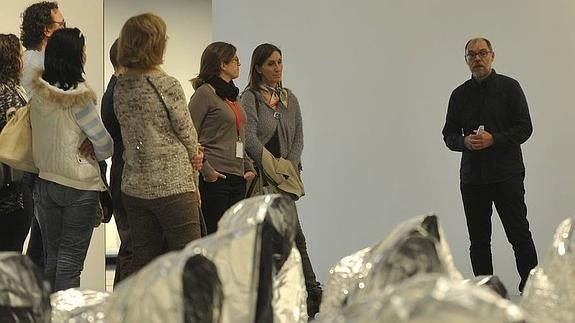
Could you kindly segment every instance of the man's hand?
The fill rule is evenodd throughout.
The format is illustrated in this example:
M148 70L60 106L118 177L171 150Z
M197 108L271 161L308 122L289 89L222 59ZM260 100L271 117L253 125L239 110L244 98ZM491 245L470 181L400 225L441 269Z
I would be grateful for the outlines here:
M79 148L78 147L80 153L83 157L87 159L91 159L95 160L95 154L93 145L87 137L82 143Z
M464 144L467 149L472 150L482 150L492 146L494 142L493 137L489 132L484 131L480 134L467 135L464 139Z

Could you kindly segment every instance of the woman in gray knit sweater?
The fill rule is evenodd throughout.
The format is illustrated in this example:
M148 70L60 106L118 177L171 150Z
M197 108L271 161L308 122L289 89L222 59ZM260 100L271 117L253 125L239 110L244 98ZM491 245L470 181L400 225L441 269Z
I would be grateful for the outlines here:
M261 44L254 49L251 60L250 68L249 85L240 98L247 115L246 130L246 151L260 168L262 161L262 152L265 148L276 158L283 158L292 162L295 168L301 171L301 157L303 149L303 131L300 107L297 98L290 90L282 86L282 77L283 65L281 49L271 44ZM295 238L297 247L302 257L302 263L308 297L307 304L309 318L313 317L319 310L322 292L314 272L307 252L306 241L298 221L298 231Z
M154 14L143 14L129 18L121 30L118 47L118 61L127 71L118 77L114 92L114 110L120 125L124 147L124 165L121 188L123 201L133 239L133 256L130 273L137 271L162 253L183 248L188 242L201 237L200 217L197 193L197 170L201 167L203 155L199 150L196 132L186 105L185 95L179 82L160 69L167 40L165 22Z

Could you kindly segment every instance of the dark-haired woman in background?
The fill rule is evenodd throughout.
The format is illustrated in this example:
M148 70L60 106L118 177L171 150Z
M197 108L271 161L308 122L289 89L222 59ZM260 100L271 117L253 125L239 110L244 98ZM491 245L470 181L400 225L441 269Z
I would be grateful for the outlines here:
M237 101L239 90L232 81L239 76L240 63L236 54L236 48L231 44L223 42L215 42L206 47L201 58L199 75L191 81L195 91L191 98L188 106L195 126L197 130L200 144L204 147L205 161L201 170L200 189L202 201L201 205L206 224L208 234L213 233L217 230L217 223L227 209L244 198L246 193L246 181L252 180L255 176L255 172L250 161L245 155L244 145L245 139L244 127L246 116L244 111Z
M104 160L112 155L113 143L100 118L96 108L96 95L86 84L83 76L85 59L85 39L78 28L64 28L54 32L50 38L45 49L44 71L32 80L34 95L31 99L31 107L30 116L32 128L34 161L39 170L39 179L34 191L34 198L46 253L45 271L54 291L80 286L80 276L94 227L99 200L99 192L105 190L101 177L97 160ZM94 147L94 158L84 158L78 148L87 137Z
M298 101L294 94L282 85L282 74L283 68L282 53L279 48L271 44L261 44L254 49L250 63L249 84L241 98L242 105L245 109L247 115L246 132L246 150L248 154L260 168L262 164L262 153L264 149L268 151L276 158L283 158L289 160L297 171L301 171L301 157L303 149L303 131L301 113ZM308 314L311 319L319 310L322 292L320 285L316 278L307 250L305 238L298 220L298 230L295 241L302 258L302 263L308 297L307 302Z
M20 185L15 176L18 172L12 169L8 166L0 163L0 251L11 251L22 252L23 244L29 230L32 213L28 212L24 212L22 192ZM4 127L10 114L20 107L26 104L27 98L25 91L19 84L21 75L22 63L22 50L19 39L14 34L0 34L0 132Z

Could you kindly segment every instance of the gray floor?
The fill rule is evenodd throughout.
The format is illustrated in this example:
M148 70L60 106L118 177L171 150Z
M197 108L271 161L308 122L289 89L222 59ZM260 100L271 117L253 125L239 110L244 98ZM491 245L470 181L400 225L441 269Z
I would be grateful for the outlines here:
M107 266L106 269L105 273L106 285L106 291L111 292L113 291L113 287L114 277L115 273L114 266Z
M521 297L521 295L509 295L509 299L515 304L519 304Z

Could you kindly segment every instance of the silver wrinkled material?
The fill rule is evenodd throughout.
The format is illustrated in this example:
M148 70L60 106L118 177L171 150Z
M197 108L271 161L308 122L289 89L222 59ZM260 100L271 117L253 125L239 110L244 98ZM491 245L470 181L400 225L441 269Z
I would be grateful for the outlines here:
M165 322L177 323L184 322L186 307L184 296L183 277L185 265L189 259L202 254L205 249L198 247L193 249L187 248L181 251L168 253L159 257L136 273L126 279L119 284L105 306L106 322L110 323ZM211 322L213 317L219 317L219 300L215 298L204 302L212 303L200 309L209 308L203 313L193 313L201 315L197 322ZM219 239L214 234L203 239L196 241L196 245L204 245L217 244ZM206 293L206 290L198 290L197 293Z
M103 305L111 294L107 292L75 288L71 288L66 290L56 292L51 295L52 315L52 322L73 323L106 323L105 316L103 310Z
M273 299L272 303L274 315L274 322L307 322L307 308L306 301L307 295L301 263L301 257L299 252L296 247L293 247L289 257L273 280Z
M169 253L160 257L120 284L107 304L106 313L106 322L169 322L173 323L184 322L184 307L182 277L184 265L192 257L201 255L213 263L217 269L217 275L223 291L223 300L214 299L210 314L201 318L196 322L205 322L238 323L255 321L258 292L260 256L263 222L268 221L293 247L297 222L294 202L279 195L257 197L241 201L226 211L219 223L217 232L204 238L193 241L182 251ZM274 322L305 322L307 318L305 307L305 289L299 252L291 246L289 256L279 271L273 275L273 304L279 303L285 306L274 306L274 317L285 317L285 320L274 320ZM293 319L297 316L303 319Z
M552 244L548 251L542 264L531 271L524 290L520 305L528 315L530 322L545 323L570 323L575 322L575 218L567 218L556 229Z
M298 221L295 203L289 198L277 194L260 196L242 201L231 208L226 212L218 223L218 233L232 231L246 226L257 230L257 238L261 239L262 225L267 218L283 238L288 240L288 245L292 246L286 261L273 276L273 294L272 303L274 318L274 322L295 322L307 322L307 308L306 301L307 295L303 273L301 266L301 257L295 245L295 237ZM253 271L254 277L258 277L259 257L254 258ZM238 299L232 307L237 310L245 308L245 304ZM230 322L241 322L234 319L238 317L231 312ZM244 208L251 204L251 211L239 212ZM251 297L257 299L257 287L251 289L256 294ZM258 246L261 241L255 242ZM245 322L254 322L251 319Z
M36 322L43 323L50 322L50 288L49 283L42 278L44 274L33 263L28 257L16 252L0 252L0 322Z
M318 323L413 323L525 323L524 315L519 307L486 288L465 283L461 280L449 278L439 274L422 274L407 280L383 291L376 297L365 299L344 308L339 314L329 315L321 315Z
M343 307L378 295L386 288L394 285L416 275L428 273L438 273L454 279L462 279L461 275L455 266L448 246L443 237L443 230L438 226L436 215L426 215L406 221L397 226L386 238L374 246L363 249L354 254L344 258L330 270L330 276L326 285L321 306L320 313L335 313Z
M472 278L464 280L464 282L472 285L481 286L488 288L496 293L502 297L508 299L508 295L507 290L503 283L497 276L493 275L483 275Z

